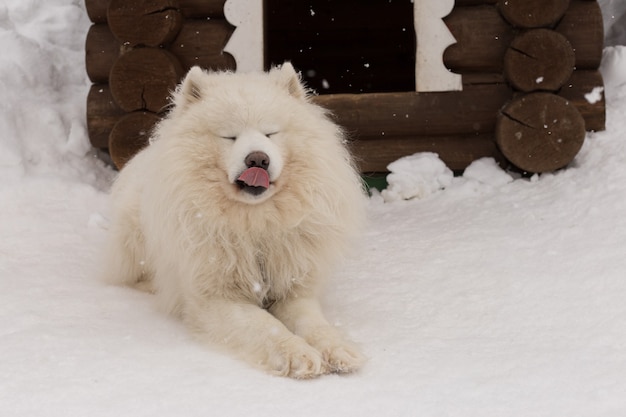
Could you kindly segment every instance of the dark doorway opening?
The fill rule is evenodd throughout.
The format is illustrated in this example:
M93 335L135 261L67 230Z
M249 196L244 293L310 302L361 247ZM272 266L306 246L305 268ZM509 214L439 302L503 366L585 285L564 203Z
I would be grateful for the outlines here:
M290 60L301 73L308 87L312 88L320 94L415 91L415 34L413 26L413 4L411 0L265 0L265 62L267 67Z

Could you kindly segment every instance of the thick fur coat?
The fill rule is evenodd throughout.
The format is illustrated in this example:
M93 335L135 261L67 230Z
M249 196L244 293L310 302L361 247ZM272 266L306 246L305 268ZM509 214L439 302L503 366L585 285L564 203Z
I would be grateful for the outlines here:
M276 374L306 379L330 372L350 372L360 367L365 359L353 344L347 341L324 318L317 298L322 284L358 232L364 217L363 190L340 131L323 109L311 103L295 69L288 63L261 74L210 73L193 67L173 95L171 112L157 126L149 146L140 152L123 168L112 189L112 217L105 269L107 281L150 288L165 311L179 316L201 339L223 347L251 363Z

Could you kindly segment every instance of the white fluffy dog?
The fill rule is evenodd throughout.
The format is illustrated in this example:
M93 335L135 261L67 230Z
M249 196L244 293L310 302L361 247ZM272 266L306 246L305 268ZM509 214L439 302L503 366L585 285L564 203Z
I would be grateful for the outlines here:
M155 292L161 308L180 317L198 335L273 373L304 379L330 372L350 372L360 367L365 357L324 318L318 300L320 285L362 224L364 210L362 185L343 142L341 130L328 118L324 110L311 103L296 71L287 63L264 74L209 73L193 67L173 95L173 106L167 117L157 126L149 146L137 154L122 170L112 189L112 218L105 270L107 280L122 284L148 287Z

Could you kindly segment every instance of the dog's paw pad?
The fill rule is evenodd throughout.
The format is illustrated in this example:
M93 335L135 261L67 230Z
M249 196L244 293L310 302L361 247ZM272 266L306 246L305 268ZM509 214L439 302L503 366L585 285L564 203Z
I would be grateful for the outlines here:
M319 352L301 339L294 338L283 344L273 355L270 365L274 373L281 376L286 376L298 379L308 379L317 377L328 372L325 362Z
M343 345L339 345L326 349L323 353L324 359L330 372L341 373L348 373L353 372L361 368L367 359L357 348L348 344Z

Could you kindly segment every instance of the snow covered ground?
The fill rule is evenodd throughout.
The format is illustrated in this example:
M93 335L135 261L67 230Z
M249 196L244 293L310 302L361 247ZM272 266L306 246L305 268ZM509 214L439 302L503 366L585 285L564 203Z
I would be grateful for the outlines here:
M0 415L5 416L429 416L626 416L626 47L606 49L604 65L607 89L607 131L589 134L581 153L566 171L517 180L487 160L478 161L462 178L450 178L429 155L396 164L400 178L404 169L419 174L421 198L385 202L380 194L369 201L371 223L361 247L332 280L324 301L329 318L360 344L370 359L362 372L348 376L331 375L307 382L271 377L197 343L178 322L155 311L150 295L105 285L96 279L98 249L106 234L106 191L114 174L90 153L84 125L85 98L89 83L84 73L83 46L88 23L81 0L5 0L0 6L0 188Z

